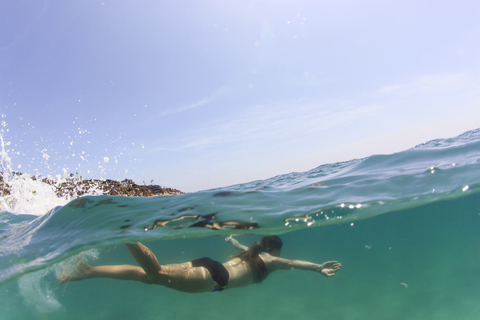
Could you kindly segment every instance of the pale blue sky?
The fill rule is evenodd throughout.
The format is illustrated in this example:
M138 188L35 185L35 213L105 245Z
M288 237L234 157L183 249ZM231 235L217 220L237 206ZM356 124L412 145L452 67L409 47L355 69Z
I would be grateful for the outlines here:
M90 178L131 179L193 191L262 179L294 171L305 171L325 163L343 161L375 154L397 152L434 138L451 137L480 126L480 3L475 1L108 1L29 0L25 1L3 1L0 15L0 112L3 116L3 135L13 162L13 169L31 174L62 174L64 170Z

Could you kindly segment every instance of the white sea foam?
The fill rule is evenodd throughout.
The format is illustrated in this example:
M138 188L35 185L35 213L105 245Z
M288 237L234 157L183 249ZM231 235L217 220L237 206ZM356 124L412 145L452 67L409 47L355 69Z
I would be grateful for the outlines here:
M64 182L70 182L65 170L63 176L58 175L54 178L49 178L49 184L42 181L41 177L32 177L26 174L13 173L11 159L6 148L10 143L4 141L3 137L0 133L0 143L1 147L0 156L0 163L2 168L3 186L4 190L8 184L9 195L2 193L0 196L0 211L7 211L17 214L43 215L51 209L57 206L63 206L71 200L78 197L76 190L70 190L61 196L58 196L58 189ZM104 194L101 190L91 187L85 195L95 195Z
M51 289L50 284L46 279L49 274L52 270L52 268L49 268L22 276L18 281L19 291L20 294L23 298L25 305L34 311L40 313L59 311L62 306L58 301Z
M60 311L62 306L52 289L59 285L63 273L68 274L74 272L80 262L87 262L97 258L99 254L98 250L93 249L82 253L81 253L48 268L35 272L27 274L18 279L19 292L23 299L24 304L33 311L40 313L47 313ZM68 285L68 281L65 285L64 286Z

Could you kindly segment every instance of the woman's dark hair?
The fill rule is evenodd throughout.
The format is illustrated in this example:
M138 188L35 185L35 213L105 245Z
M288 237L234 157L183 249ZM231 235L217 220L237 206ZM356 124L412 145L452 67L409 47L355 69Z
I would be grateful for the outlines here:
M262 237L258 243L254 243L248 250L239 254L231 256L230 259L237 258L249 262L253 272L255 272L259 275L258 282L262 282L266 273L266 267L264 262L259 256L260 253L265 252L269 253L276 249L280 250L282 247L282 242L279 236L271 235Z
M269 253L274 250L279 250L281 249L283 244L281 239L277 236L275 235L272 235L268 236L264 236L260 239L259 243L264 250L262 250L266 252Z

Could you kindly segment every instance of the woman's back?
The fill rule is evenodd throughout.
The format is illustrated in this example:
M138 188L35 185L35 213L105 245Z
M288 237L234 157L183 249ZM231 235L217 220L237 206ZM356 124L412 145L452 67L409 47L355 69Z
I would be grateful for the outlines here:
M244 261L239 258L235 258L223 264L228 271L230 275L229 281L226 289L230 288L246 286L256 282L260 282L259 278L265 279L267 275L276 270L274 261L278 258L266 253L259 255L259 256L265 264L267 273L259 276L257 270L254 270L250 263Z
M252 284L254 280L252 269L248 263L244 261L239 258L235 258L230 260L223 264L228 271L230 276L226 289L238 287L243 287Z

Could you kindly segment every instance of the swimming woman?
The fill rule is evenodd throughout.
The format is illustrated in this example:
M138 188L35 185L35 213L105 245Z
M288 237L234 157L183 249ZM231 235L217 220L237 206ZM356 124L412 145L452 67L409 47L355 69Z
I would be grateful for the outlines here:
M240 253L231 257L226 263L222 264L209 258L203 258L179 264L160 265L157 259L150 249L140 243L125 244L140 266L122 265L89 266L85 261L79 265L76 271L69 275L65 274L62 275L61 283L96 278L109 278L121 280L130 280L165 286L175 290L193 293L220 291L262 282L268 275L277 270L297 269L318 272L328 277L333 276L341 268L341 264L336 261L329 261L322 264L317 264L305 261L284 259L279 257L281 253L282 241L278 236L264 236L258 243L254 243L250 248L241 244L231 236L224 239L231 243Z

